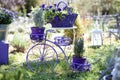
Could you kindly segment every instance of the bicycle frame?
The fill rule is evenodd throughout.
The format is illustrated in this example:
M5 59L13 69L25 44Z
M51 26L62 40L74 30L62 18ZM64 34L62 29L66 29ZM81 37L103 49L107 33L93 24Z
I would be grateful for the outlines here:
M68 62L68 59L65 53L65 51L62 49L59 44L56 43L52 41L47 39L47 34L48 34L48 32L52 32L55 33L55 31L54 30L49 29L46 31L45 38L43 39L44 40L44 48L43 49L45 50L45 45L47 41L53 44L56 46L62 51L62 53L63 53L66 60ZM44 52L43 52L44 53ZM44 55L44 54L43 55Z

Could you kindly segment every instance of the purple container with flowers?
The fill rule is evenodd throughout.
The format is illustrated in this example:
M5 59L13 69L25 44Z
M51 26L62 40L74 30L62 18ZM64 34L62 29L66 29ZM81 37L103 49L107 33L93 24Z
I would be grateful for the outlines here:
M73 27L73 23L74 24L78 14L74 13L74 11L72 7L68 7L68 6L65 2L61 1L57 4L52 5L54 6L46 6L44 3L41 7L43 10L45 14L44 13L44 18L46 23L51 23L52 27ZM61 4L65 6L61 8L60 6Z

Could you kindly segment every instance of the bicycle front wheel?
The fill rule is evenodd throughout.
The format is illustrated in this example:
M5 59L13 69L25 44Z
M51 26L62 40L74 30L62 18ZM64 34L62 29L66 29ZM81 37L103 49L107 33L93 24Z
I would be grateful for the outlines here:
M34 72L41 72L44 73L42 72L46 73L53 72L55 68L56 64L57 66L58 60L58 56L56 51L51 45L47 44L37 44L33 46L28 50L28 52L26 58L26 63L29 69Z

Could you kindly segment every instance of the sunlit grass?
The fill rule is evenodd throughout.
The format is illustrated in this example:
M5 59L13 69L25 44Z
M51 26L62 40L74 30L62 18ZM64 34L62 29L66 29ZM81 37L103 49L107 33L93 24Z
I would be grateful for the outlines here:
M40 67L38 70L38 73L31 72L26 66L25 62L25 58L26 54L17 53L15 54L9 54L9 64L7 65L1 65L0 68L0 80L9 80L7 79L12 80L48 80L46 79L53 80L97 80L101 72L106 69L106 64L105 66L106 62L105 64L108 55L112 54L115 51L110 51L110 47L108 46L105 47L104 45L99 48L95 49L91 48L87 48L84 55L91 64L91 70L88 72L81 72L77 73L71 70L71 67L70 69L69 65L64 59L59 61L59 62L55 68L54 73L44 73L44 75L39 75L42 73L39 71ZM47 68L44 66L43 70L46 70L47 72ZM113 48L112 50L116 47L111 47Z

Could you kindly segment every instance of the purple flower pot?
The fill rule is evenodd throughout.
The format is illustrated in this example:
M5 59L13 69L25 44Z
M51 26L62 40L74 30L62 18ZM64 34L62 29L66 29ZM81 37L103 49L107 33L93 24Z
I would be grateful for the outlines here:
M71 64L71 68L76 71L89 71L90 69L90 64L88 64L88 61L87 63L86 58L73 56L73 59Z
M8 64L8 53L9 45L7 43L0 41L0 64Z
M33 40L38 41L42 41L44 37L44 32L45 28L43 27L31 27L31 31L32 31L30 35L30 39Z
M45 28L43 27L31 27L32 34L44 34L44 32Z
M86 58L73 56L73 63L84 64L86 60Z

